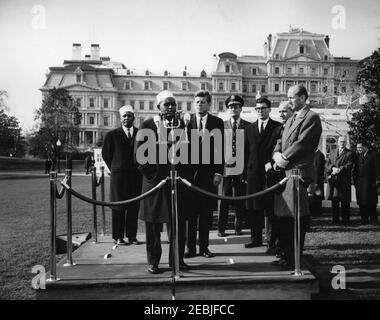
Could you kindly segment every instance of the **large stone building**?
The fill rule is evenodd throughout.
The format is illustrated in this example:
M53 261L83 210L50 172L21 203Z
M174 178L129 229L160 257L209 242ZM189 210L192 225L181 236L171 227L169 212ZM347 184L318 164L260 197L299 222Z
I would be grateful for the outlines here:
M208 73L204 70L198 75L189 74L185 67L182 74L174 75L167 71L157 75L147 70L141 74L133 72L132 66L126 67L123 63L111 61L109 57L101 57L99 44L91 44L91 53L83 58L81 44L73 44L72 60L65 60L61 67L51 67L45 83L41 89L43 95L47 94L48 90L54 87L66 88L71 93L82 115L82 122L80 127L79 146L85 150L92 147L103 138L105 133L119 125L118 110L121 105L129 104L134 107L137 117L137 125L147 118L154 116L158 112L155 102L155 97L159 91L167 89L174 93L178 101L178 109L184 112L192 112L193 93L200 89L212 91L213 100L211 112L223 116L225 99L232 93L243 95L247 107L254 107L257 94L266 95L273 103L274 111L279 102L286 99L288 88L294 84L304 84L310 93L309 103L321 114L324 121L324 129L321 147L324 152L329 151L329 145L338 135L347 131L347 108L355 105L353 100L357 70L359 61L343 57L333 57L329 49L329 36L307 32L301 29L292 29L288 32L268 36L264 46L264 54L260 56L238 56L229 52L219 53L216 69ZM249 108L247 118L254 119L254 115Z

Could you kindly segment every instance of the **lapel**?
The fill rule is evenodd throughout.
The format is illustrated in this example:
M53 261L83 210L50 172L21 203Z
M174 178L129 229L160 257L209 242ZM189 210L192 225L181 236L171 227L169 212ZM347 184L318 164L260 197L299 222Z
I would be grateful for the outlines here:
M346 148L344 148L342 152L339 154L339 149L337 149L336 154L336 158L337 160L341 158L346 152Z
M258 137L260 138L260 135L258 127L258 120L256 120L253 124L254 134Z
M213 118L211 117L213 117L209 112L208 115L207 120L205 128L210 132L213 128Z
M308 107L304 107L297 116L294 120L292 124L290 126L291 120L294 117L289 118L285 125L284 133L283 133L285 141L290 138L291 134L299 127L304 120L305 120L306 116L310 110L310 108Z

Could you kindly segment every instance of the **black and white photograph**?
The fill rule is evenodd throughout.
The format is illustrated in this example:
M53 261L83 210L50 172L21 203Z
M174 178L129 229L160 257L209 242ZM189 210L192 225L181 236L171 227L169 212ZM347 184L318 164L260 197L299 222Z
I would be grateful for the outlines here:
M246 301L280 300L293 301L380 300L380 2L376 0L309 1L297 0L108 0L0 0L0 300L124 300L137 317L184 318L196 317L243 318L243 311L251 310Z

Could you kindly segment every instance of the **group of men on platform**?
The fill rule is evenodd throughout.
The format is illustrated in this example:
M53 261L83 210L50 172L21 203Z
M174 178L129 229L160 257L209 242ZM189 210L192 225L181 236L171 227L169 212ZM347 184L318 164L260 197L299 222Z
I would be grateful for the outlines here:
M160 116L146 120L138 128L134 126L134 109L130 106L120 107L121 127L111 131L106 135L102 151L102 156L111 173L110 201L121 201L135 197L152 189L169 176L172 168L170 161L163 163L159 161L162 140L166 141L168 149L181 143L169 136L176 130L182 130L185 142L194 142L193 129L200 133L196 138L198 146L196 155L191 147L186 156L188 161L176 164L177 175L206 191L217 193L217 188L223 179L223 195L234 196L250 194L262 191L291 175L294 168L299 169L301 179L299 208L301 216L301 252L309 222L310 210L314 210L309 196L322 189L316 178L316 152L322 130L321 119L306 103L308 96L307 90L298 84L288 90L288 100L281 103L279 109L281 123L270 118L271 102L265 98L257 99L255 109L259 119L252 124L240 118L244 101L238 94L226 98L225 105L231 117L226 122L209 113L212 98L208 91L198 91L194 98L194 113L188 118L177 118L177 102L171 91L162 91L156 96ZM289 179L284 188L266 196L245 201L221 201L219 209L218 236L225 237L228 220L228 209L231 204L236 206L234 226L236 235L242 235L243 220L246 212L251 231L251 239L244 248L263 246L262 233L264 225L264 216L268 217L269 224L268 253L277 253L279 258L274 264L280 265L283 270L294 269L294 252L293 231L294 219L293 196L293 179ZM166 222L170 243L169 266L173 266L172 253L172 213L170 184L166 184L162 189L126 207L112 208L112 236L116 244L125 245L124 235L128 238L130 244L139 244L136 235L138 218L145 222L146 246L149 273L160 273L159 265L162 253L161 240L162 225ZM190 190L182 183L178 183L178 252L180 269L189 269L184 259L199 255L211 259L214 255L209 249L209 232L216 201L204 195ZM204 163L202 155L205 151L203 141L204 133L219 131L224 140L225 131L230 133L230 144L218 144L215 139L210 139L208 161ZM156 145L155 161L143 162L137 155L148 139ZM238 144L244 143L244 162L241 173L233 169L237 164L225 159L226 153L236 160L242 146ZM331 177L344 172L339 163L330 162ZM356 177L359 185L363 169L369 166L364 160L358 168ZM149 129L153 134L142 139L137 136ZM217 160L218 151L222 154L222 161ZM229 154L223 149L227 146L231 149ZM239 139L239 133L243 134L244 140ZM199 248L197 252L197 230Z

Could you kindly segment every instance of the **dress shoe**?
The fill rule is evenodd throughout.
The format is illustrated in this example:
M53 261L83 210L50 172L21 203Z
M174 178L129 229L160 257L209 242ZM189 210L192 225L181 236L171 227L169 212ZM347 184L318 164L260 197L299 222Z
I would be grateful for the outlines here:
M125 245L123 246L128 245L130 244L128 243L123 239L117 239L116 244L121 246Z
M210 258L214 257L214 254L207 249L201 252L200 253L201 256L208 258Z
M295 267L296 266L292 263L286 262L286 261L282 264L281 265L281 270L284 271L294 271Z
M266 251L265 253L269 255L275 255L278 249L276 246L269 246Z
M217 233L218 237L226 237L226 233L224 232L219 232Z
M279 260L274 260L271 264L274 266L282 266L285 262L285 260L281 259L277 259Z
M129 239L129 243L131 244L138 245L140 244L138 240L135 238L133 239Z
M243 234L241 230L236 230L235 233L235 235L239 235L238 236Z
M192 258L197 256L198 255L194 252L187 252L184 254L184 258Z
M180 262L179 265L180 270L189 270L190 268L190 266L184 262Z
M263 246L263 244L255 241L251 241L253 242L250 242L244 245L245 248L250 248L259 247Z
M159 266L149 265L147 271L148 269L148 272L152 274L156 274L160 273L160 269L157 267Z

